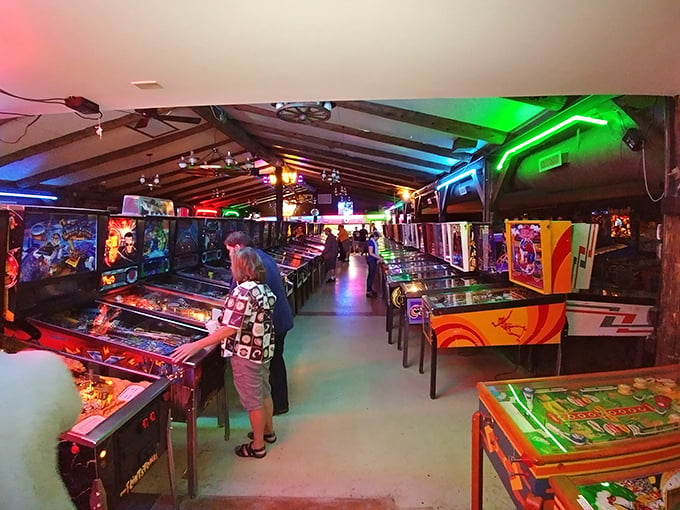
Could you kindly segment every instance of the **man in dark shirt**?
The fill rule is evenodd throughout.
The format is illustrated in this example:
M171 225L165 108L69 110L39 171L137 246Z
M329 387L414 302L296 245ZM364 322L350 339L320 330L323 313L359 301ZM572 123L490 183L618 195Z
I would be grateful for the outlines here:
M269 286L277 298L273 311L273 321L275 333L274 353L270 363L270 381L273 405L275 415L287 413L289 409L287 378L287 372L283 356L285 338L288 331L293 328L293 314L290 308L281 276L277 264L271 256L259 248L255 248L252 238L244 232L240 231L229 234L225 241L225 245L228 250L234 249L238 250L244 247L253 247L261 259L266 271L265 283ZM237 284L232 281L232 289Z
M361 228L359 231L359 238L361 249L361 253L365 256L368 252L367 244L368 236L368 232L366 228L365 229L365 224L362 224Z

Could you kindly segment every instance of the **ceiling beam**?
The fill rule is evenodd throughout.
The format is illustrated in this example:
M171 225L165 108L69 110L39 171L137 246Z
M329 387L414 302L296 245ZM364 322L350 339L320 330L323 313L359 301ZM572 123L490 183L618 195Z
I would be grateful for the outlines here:
M364 101L341 101L335 103L337 107L344 108L384 118L445 132L455 136L475 140L483 140L492 144L503 144L507 133L494 129L415 111Z
M65 175L111 162L117 159L128 157L136 154L149 151L156 147L179 140L186 137L203 132L212 128L211 124L205 123L189 129L175 132L161 137L138 144L83 160L58 167L44 172L38 173L17 181L16 185L21 188L32 187L49 180Z
M344 135L395 146L449 158L456 158L456 154L454 150L449 148L431 144L423 143L408 139L372 132L362 130L329 122L321 122L313 124L315 129L324 130ZM277 118L275 112L270 110L249 105L236 105L225 107L229 110L231 109L269 118Z
M362 168L366 174L373 175L378 175L385 178L398 178L408 182L419 182L428 183L438 177L422 171L387 164L368 159L355 157L315 148L311 148L304 146L279 140L270 140L266 139L279 153L286 152L292 152L303 157L310 159L320 158L327 164L331 166L335 164L343 164L347 167L353 168L360 172Z
M282 166L282 163L276 154L266 147L262 145L256 140L234 120L229 118L228 113L222 108L218 106L202 106L192 108L192 110L221 132L260 159L262 159L274 167Z
M536 106L553 111L559 111L566 105L568 96L521 96L516 97L504 97L506 99Z
M297 140L304 143L308 143L325 146L332 150L341 150L387 159L394 160L434 170L440 172L447 172L451 170L451 166L441 164L418 158L411 157L396 153L374 149L373 148L322 138L260 125L242 122L243 127L253 130L259 129L268 133L290 139Z
M84 139L97 136L95 130L92 126L70 133L66 135L48 140L0 157L0 167L40 154L80 141ZM139 118L137 114L128 114L103 123L101 125L102 130L106 133L115 129L122 127Z

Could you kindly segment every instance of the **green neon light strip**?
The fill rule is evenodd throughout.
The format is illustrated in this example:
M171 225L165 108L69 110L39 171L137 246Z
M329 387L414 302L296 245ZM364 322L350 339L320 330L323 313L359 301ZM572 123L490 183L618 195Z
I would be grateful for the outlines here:
M538 426L555 444L563 453L567 453L566 449L557 439L539 420L533 413L521 400L518 395L516 391L509 383L508 386L516 401L522 408L532 419Z
M368 220L384 220L385 218L385 214L377 213L373 214L366 214L365 217Z
M575 115L546 130L508 150L504 153L497 166L497 170L500 171L510 156L511 156L522 151L532 144L546 138L555 133L562 130L572 124L578 122L582 122L601 126L606 125L608 121L600 119L578 115Z
M224 210L222 214L223 217L234 216L239 217L240 215L238 211L232 210Z

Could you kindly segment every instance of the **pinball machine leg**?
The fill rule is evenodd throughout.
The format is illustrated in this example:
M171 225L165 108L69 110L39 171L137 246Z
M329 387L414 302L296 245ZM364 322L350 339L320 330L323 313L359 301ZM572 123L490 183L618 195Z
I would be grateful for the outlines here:
M419 361L419 372L420 374L424 374L424 362L425 340L425 336L423 331L421 331Z
M230 415L229 406L228 389L232 379L231 372L231 364L228 359L225 359L224 376L224 383L223 390L224 394L223 399L224 403L220 410L223 414L224 420L224 440L226 441L230 439Z
M402 351L402 342L404 322L404 317L403 313L404 305L397 309L398 317L398 321L397 344L397 349Z
M388 344L394 344L393 335L393 323L394 307L388 297L387 305L386 320L386 325L388 336Z
M168 411L168 417L166 431L167 455L167 465L169 478L171 501L172 499L172 510L178 510L179 508L177 497L175 470L174 453L172 439L172 423L171 408Z
M481 445L481 413L477 410L472 416L471 459L471 510L482 510L483 492L483 451Z
M186 422L187 462L187 472L188 494L191 498L196 497L198 484L197 475L197 410L195 390L191 390L192 395L190 400L190 404L186 413L187 418Z
M436 386L437 364L437 344L436 335L434 332L431 344L431 348L430 387L430 398L435 400L436 396Z
M404 327L402 343L402 364L403 368L408 368L409 364L408 355L408 348L410 332L410 326L405 318L404 320ZM404 310L403 312L404 316L406 313Z

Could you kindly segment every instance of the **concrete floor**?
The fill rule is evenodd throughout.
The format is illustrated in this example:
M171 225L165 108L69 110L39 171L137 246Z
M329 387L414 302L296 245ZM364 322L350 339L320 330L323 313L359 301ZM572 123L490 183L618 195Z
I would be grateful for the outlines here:
M440 355L438 366L438 399L428 398L429 376L418 374L416 347L411 348L411 368L401 367L401 352L387 342L384 305L381 299L365 298L366 265L363 257L354 255L348 263L338 263L337 282L324 285L313 294L295 318L295 328L287 335L285 357L289 375L290 413L274 418L278 442L270 446L265 459L240 459L233 454L233 448L245 440L249 421L235 398L231 398L231 439L226 442L210 408L200 417L198 434L199 496L195 502L209 496L253 497L253 506L238 504L238 509L258 508L254 502L263 498L387 498L398 509L465 509L470 507L471 416L478 406L475 382L527 376L493 348L472 351L452 349ZM153 509L167 508L169 485L165 457L153 466L136 488L137 494L161 495ZM489 462L484 458L484 510L508 510L514 507ZM173 424L173 440L179 496L186 496L186 480L181 476L185 468L185 424ZM182 508L203 508L183 498ZM288 508L315 508L311 500L309 505L296 503Z

